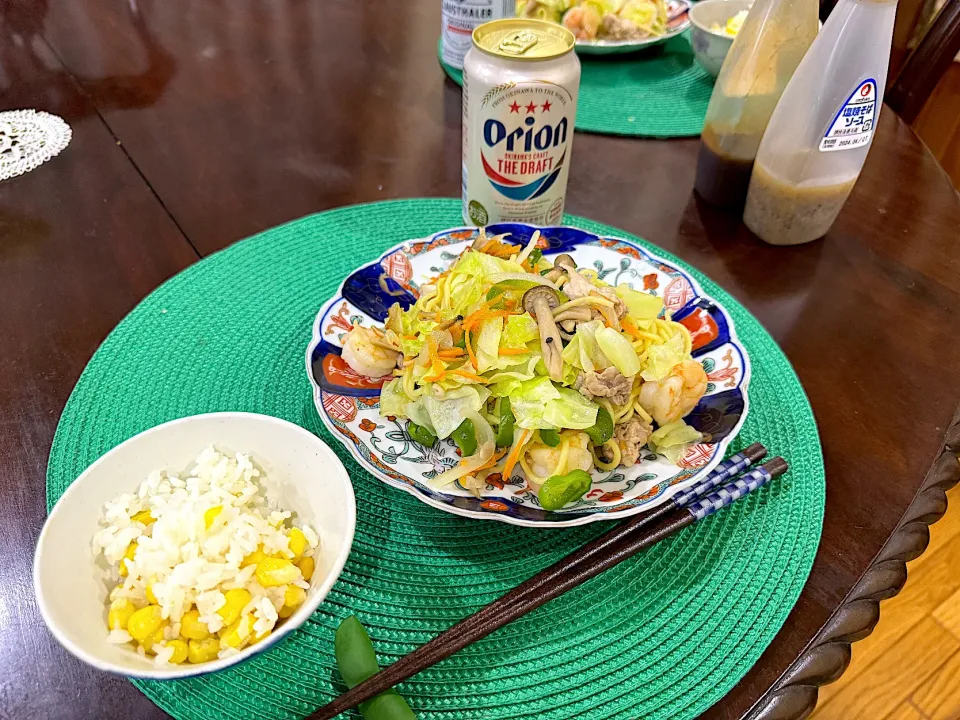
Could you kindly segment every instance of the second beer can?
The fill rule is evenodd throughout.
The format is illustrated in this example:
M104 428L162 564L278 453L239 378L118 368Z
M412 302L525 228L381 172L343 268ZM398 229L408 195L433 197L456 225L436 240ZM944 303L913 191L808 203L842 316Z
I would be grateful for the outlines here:
M529 19L506 19L483 24L473 32L473 46L465 59L463 90L462 187L464 222L478 226L507 221L554 225L562 219L571 154L581 66L574 52L575 37L568 29L552 23Z

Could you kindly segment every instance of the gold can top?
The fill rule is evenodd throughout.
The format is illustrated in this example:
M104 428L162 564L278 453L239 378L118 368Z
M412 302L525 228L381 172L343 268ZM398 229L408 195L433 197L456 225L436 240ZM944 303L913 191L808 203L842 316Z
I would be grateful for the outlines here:
M472 36L473 46L488 54L505 59L525 61L539 61L559 57L573 50L575 45L575 38L572 32L563 26L545 21L526 18L506 18L485 23L474 29Z

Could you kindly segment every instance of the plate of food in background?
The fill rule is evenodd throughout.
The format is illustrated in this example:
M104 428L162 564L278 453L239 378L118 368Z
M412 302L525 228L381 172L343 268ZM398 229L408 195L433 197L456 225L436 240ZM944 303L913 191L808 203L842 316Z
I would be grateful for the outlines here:
M582 54L612 54L633 52L662 43L686 30L691 25L688 17L691 5L687 0L517 0L516 15L558 23L571 30L576 38L576 51Z
M747 416L750 361L729 313L684 270L626 239L598 236L578 228L502 223L484 228L455 228L404 243L351 274L317 314L305 359L317 411L333 436L373 475L430 505L466 517L494 519L525 526L567 526L627 516L658 505L695 482L718 463Z

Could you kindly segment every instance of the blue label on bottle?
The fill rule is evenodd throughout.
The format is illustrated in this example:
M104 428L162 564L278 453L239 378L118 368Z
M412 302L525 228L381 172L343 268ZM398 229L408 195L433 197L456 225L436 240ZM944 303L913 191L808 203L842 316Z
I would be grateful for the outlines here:
M876 81L871 78L860 83L843 104L838 111L822 139L819 148L823 152L851 149L869 144L875 124L877 112L877 94Z

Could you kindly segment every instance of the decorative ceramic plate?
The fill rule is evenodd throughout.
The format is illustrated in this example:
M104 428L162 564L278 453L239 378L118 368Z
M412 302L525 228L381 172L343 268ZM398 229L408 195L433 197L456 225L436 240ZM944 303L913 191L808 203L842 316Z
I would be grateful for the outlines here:
M576 51L580 54L598 55L603 54L620 54L638 51L661 44L685 31L690 26L689 13L691 5L687 0L667 0L667 22L666 31L663 35L639 40L576 40Z
M722 459L725 449L744 422L748 409L749 357L736 336L729 313L703 293L695 281L682 270L626 240L596 235L573 227L536 227L522 224L488 225L488 234L511 233L513 242L525 244L537 228L541 231L540 246L544 254L571 253L579 267L594 268L601 279L614 286L623 283L661 297L674 318L691 330L694 356L708 373L707 393L685 421L704 434L705 442L692 446L677 464L648 452L638 464L606 473L594 470L594 487L579 501L559 511L543 511L519 469L509 478L491 475L482 498L476 498L456 483L438 491L425 483L459 461L453 439L437 440L432 448L421 446L405 433L405 420L379 414L379 391L384 379L371 379L354 373L341 357L341 347L352 324L381 325L394 301L406 307L416 301L419 285L449 267L477 236L478 228L455 228L393 247L378 260L353 272L316 316L305 365L312 383L316 410L330 431L371 474L435 507L465 517L495 519L523 526L569 526L624 517L661 504L708 472Z

